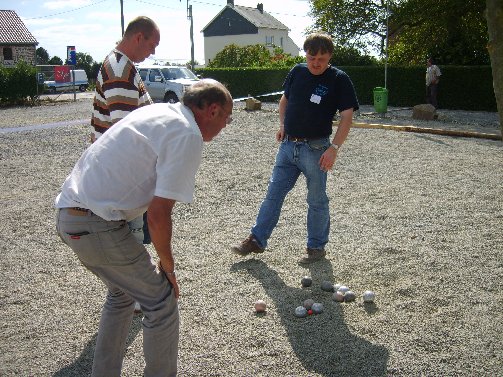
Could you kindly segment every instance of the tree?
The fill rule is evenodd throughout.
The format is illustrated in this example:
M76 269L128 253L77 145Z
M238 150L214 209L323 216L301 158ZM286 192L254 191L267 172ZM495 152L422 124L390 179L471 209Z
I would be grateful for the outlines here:
M42 47L38 47L36 50L36 63L40 65L44 65L48 63L49 59L49 55L47 51Z
M362 55L360 51L353 47L335 46L333 55L330 63L335 66L362 66L375 65L378 63L376 58L372 56L366 55Z
M486 13L488 32L489 36L488 49L490 57L493 77L493 84L500 121L500 125L503 139L503 0L486 0Z
M365 51L369 48L376 49L383 55L386 37L386 0L361 0L357 1L347 0L311 0L311 8L310 15L314 18L315 22L313 26L308 30L311 32L321 30L332 35L335 46L353 47ZM396 5L397 0L388 0L390 9L394 9Z
M333 35L335 44L347 47L354 47L364 51L370 48L377 50L381 56L385 56L386 24L388 22L389 61L396 64L423 64L428 56L433 55L439 63L471 65L488 64L489 60L485 46L487 42L487 32L486 23L483 17L484 5L483 0L362 0L358 1L344 0L311 0L311 14L315 19L314 29L321 29Z
M231 67L254 67L263 66L269 63L271 59L270 52L265 46L257 44L258 45L251 45L242 47L232 44L227 46L215 56L208 66L212 68Z
M389 20L390 29L389 40L389 62L397 64L424 64L427 57L432 56L439 64L478 65L484 65L489 64L489 57L485 47L487 43L487 28L483 13L485 8L483 0L442 0L407 0L397 6Z
M47 63L50 65L63 65L63 63L62 59L57 56L53 56Z
M82 53L78 52L77 54L76 52L76 68L85 70L86 73L88 77L92 77L92 69L94 61L92 57L86 53Z
M89 75L88 73L88 78L94 80L96 80L97 77L102 64L97 62L94 62L91 68L91 71Z
M186 68L191 69L192 67L192 63L193 62L189 61L184 64ZM195 67L201 64L196 60L194 60L193 65Z
M241 47L233 44L227 46L221 51L216 56L208 65L208 67L213 68L242 67L277 67L292 66L304 60L302 57L293 57L289 54L286 54L280 47L275 47L272 54L264 45L256 44Z

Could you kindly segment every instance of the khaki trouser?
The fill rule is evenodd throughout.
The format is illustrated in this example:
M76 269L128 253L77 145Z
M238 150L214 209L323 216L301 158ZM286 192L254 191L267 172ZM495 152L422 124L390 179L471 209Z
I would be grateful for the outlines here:
M93 363L93 376L120 376L127 337L134 313L134 301L139 302L144 316L142 321L143 333L143 347L146 366L144 372L145 377L175 376L177 372L177 359L179 335L179 317L177 301L174 296L174 292L165 275L157 269L145 247L136 240L125 221L107 221L89 212L66 208L57 211L57 230L63 241L70 246L85 267L100 278L109 289L102 311Z

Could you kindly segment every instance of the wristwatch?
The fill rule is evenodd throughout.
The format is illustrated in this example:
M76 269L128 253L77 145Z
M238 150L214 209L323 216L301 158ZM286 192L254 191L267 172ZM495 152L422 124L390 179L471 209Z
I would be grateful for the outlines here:
M338 151L340 147L340 145L332 143L330 146L331 147L336 151Z

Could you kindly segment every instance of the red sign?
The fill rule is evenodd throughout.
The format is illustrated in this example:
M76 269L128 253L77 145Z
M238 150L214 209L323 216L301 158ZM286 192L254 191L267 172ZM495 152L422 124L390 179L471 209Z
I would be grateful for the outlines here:
M65 82L69 82L71 81L70 68L69 66L58 66L54 67L54 77L56 82L61 83Z

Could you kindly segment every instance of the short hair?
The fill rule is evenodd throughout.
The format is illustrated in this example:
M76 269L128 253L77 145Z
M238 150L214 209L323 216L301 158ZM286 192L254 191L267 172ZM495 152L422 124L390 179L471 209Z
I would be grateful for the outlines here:
M142 33L145 38L148 39L150 38L155 30L160 30L156 24L153 20L148 17L144 16L138 16L129 23L124 33L124 37L129 37L137 33Z
M311 55L317 55L319 52L323 54L328 53L332 55L334 51L334 47L333 42L331 36L325 33L317 32L318 33L313 33L308 36L305 41L303 47L303 51Z
M213 79L202 79L188 88L184 94L182 100L183 104L189 107L195 107L202 109L206 106L215 103L224 106L228 104L232 104L232 96L226 87L219 82Z

